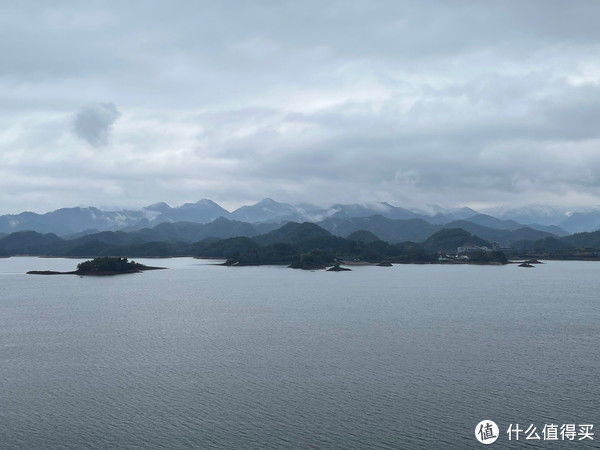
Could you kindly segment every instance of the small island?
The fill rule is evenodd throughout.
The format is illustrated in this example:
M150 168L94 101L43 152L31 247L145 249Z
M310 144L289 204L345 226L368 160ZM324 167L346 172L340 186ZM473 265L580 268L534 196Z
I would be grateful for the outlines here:
M149 270L153 270L166 269L163 267L156 267L148 266L120 257L102 257L86 261L78 264L76 270L67 272L51 271L30 271L26 274L43 275L80 275L105 276L123 274L137 273Z
M335 264L335 265L327 269L327 271L334 272L351 271L351 269L339 266L341 265L339 264Z

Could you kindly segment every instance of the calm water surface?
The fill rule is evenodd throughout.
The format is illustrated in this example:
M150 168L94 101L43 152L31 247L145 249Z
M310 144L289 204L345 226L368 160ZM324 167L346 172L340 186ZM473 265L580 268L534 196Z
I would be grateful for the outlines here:
M600 262L550 262L532 269L507 267L402 265L389 268L360 266L347 273L307 272L275 267L225 268L194 259L139 260L148 264L168 266L169 270L101 278L69 276L27 276L24 271L38 269L71 270L78 261L65 259L13 258L0 260L0 448L232 448L390 448L480 448L472 433L476 423L485 418L497 421L503 434L509 423L591 423L600 429ZM500 448L524 448L507 441L505 434L495 445ZM566 442L563 448L585 448L579 443Z

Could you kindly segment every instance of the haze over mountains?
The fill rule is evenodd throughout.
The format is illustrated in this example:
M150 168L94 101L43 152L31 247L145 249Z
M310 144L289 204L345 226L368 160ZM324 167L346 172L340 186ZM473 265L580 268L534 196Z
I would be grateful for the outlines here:
M109 256L151 257L188 256L229 257L233 255L246 255L242 258L247 264L289 261L303 253L324 251L331 257L336 253L375 260L386 255L396 261L426 262L432 258L423 255L456 248L464 244L493 246L509 253L532 252L560 258L595 258L600 247L599 232L571 234L555 224L524 224L512 219L505 210L500 218L466 208L447 210L437 208L429 213L394 206L387 203L357 204L337 204L325 209L308 204L296 205L281 203L268 199L230 211L210 200L206 199L172 208L165 203L157 203L138 210L104 211L97 208L66 208L42 214L28 212L0 217L0 256L25 255L84 257ZM592 213L566 214L562 223L570 226L594 223ZM582 216L588 221L572 221Z
M358 230L367 229L382 238L388 238L394 241L424 239L433 231L453 225L493 240L489 230L495 230L499 237L498 241L507 240L506 235L514 234L508 241L513 241L525 233L523 229L563 236L570 233L596 230L600 228L600 210L569 213L545 207L489 210L487 215L469 208L462 208L450 210L437 207L431 213L395 206L380 201L367 204L337 204L324 208L308 204L294 205L265 199L255 204L243 206L231 212L211 200L204 199L194 203L187 203L173 208L165 203L156 203L137 210L104 211L94 207L63 208L43 214L29 212L0 216L0 233L9 233L28 230L44 233L54 233L60 236L75 237L100 231L133 231L158 225L186 222L206 225L221 217L239 223L252 224L258 228L257 233L267 231L287 222L316 222L326 229L340 235L346 235ZM402 221L401 227L394 221ZM535 238L544 237L535 233ZM239 235L249 235L247 231Z

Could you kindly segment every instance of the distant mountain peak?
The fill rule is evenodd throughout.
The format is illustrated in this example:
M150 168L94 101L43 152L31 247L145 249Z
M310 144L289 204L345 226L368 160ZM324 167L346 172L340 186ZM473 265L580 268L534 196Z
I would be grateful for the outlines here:
M305 214L303 210L290 204L278 202L270 198L266 198L254 204L243 206L237 209L231 213L233 218L237 220L251 222L286 221L305 220Z
M268 198L265 198L256 203L257 205L274 204L281 204L271 198L267 197Z
M477 211L469 207L460 207L451 210L452 212L469 213L474 215L479 213Z
M294 206L290 204L286 203L278 202L274 200L271 198L265 198L252 205L249 206L260 207L280 207L284 206L285 207L294 208Z
M215 206L221 207L217 203L212 200L204 198L199 200L194 204L198 205Z
M212 208L216 207L217 208L222 208L218 204L211 200L207 199L202 199L195 202L189 202L182 205L175 209L190 208L207 207Z
M165 202L158 202L147 206L142 209L162 212L171 209L171 207Z

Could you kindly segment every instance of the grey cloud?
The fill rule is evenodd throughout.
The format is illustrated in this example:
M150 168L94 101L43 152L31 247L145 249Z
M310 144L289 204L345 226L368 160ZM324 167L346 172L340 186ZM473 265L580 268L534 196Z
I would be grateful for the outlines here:
M600 203L600 127L600 66L595 57L600 49L600 3L594 1L567 2L551 0L480 2L470 0L386 1L203 1L54 2L50 4L24 1L3 6L0 72L0 191L12 192L0 204L0 211L43 210L74 204L119 204L137 206L163 200L176 204L208 196L231 205L270 196L280 200L329 202L382 199L393 203L494 204L505 202ZM95 102L114 98L127 115L118 121L118 134L110 131L120 114L115 105ZM100 189L80 191L81 179ZM102 152L80 151L88 146L104 147Z
M314 113L287 114L283 111L265 111L257 121L256 112L238 110L222 115L217 129L230 137L219 145L221 155L243 162L244 167L255 176L299 183L304 179L323 179L354 191L360 185L387 183L392 192L408 188L439 197L483 200L530 194L526 191L553 192L566 187L597 193L599 179L588 174L588 167L596 165L598 158L588 153L585 157L565 159L555 146L563 146L566 154L580 142L600 138L597 128L590 126L598 116L590 106L600 102L600 89L592 85L573 87L565 82L540 78L534 81L527 80L523 89L518 87L520 79L504 82L512 87L505 99L498 101L498 91L485 92L477 82L470 91L465 85L453 96L434 94L419 101L417 106L402 110L394 96L379 106L368 102L342 105ZM280 132L297 124L307 126L296 136ZM230 131L247 127L250 123L255 127L241 136ZM203 143L209 148L214 148L219 139Z
M97 103L82 108L76 114L73 121L73 129L75 134L93 147L101 147L108 144L109 136L112 127L121 114L113 103Z

